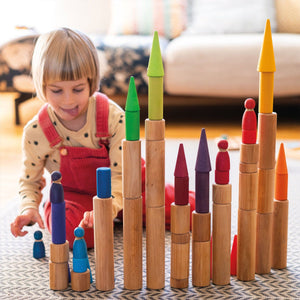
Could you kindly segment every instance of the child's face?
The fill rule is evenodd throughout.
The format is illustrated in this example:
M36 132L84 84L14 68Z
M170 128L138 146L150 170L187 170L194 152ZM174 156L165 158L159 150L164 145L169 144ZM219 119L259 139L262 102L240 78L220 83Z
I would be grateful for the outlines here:
M83 115L85 116L87 110L90 91L89 84L87 78L83 78L78 80L72 81L60 81L50 82L46 84L46 88L45 93L47 102L50 104L59 119L64 123L73 122L82 119Z

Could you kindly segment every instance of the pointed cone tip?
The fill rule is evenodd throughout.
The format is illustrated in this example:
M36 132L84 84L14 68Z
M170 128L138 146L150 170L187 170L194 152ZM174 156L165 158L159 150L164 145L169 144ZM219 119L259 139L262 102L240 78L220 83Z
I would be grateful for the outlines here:
M163 77L164 75L164 71L161 53L160 47L159 38L157 31L155 31L154 34L151 50L147 72L147 76L150 77Z
M129 85L126 102L125 109L125 111L139 111L140 109L137 93L135 84L133 75L132 77L131 75Z
M265 27L263 42L261 50L257 68L257 71L262 72L276 72L275 59L273 45L272 38L272 34L271 30L270 21L271 20L267 19Z
M205 129L202 129L201 134L198 150L197 158L196 163L195 170L199 172L210 172L211 170L211 166L209 153L206 135Z
M183 144L180 144L179 147L176 164L174 174L175 177L188 177L188 171L187 167L185 154Z
M285 152L283 143L281 143L280 146L276 163L276 167L275 169L277 174L288 174L288 172L287 168Z

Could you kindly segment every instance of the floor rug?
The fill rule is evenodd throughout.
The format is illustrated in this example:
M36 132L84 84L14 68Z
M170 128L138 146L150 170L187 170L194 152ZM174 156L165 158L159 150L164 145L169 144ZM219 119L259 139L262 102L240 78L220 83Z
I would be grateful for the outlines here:
M115 288L107 293L96 290L95 281L93 282L89 291L80 293L72 291L71 287L63 291L52 291L49 287L49 268L48 270L50 235L44 230L44 241L46 249L46 258L37 260L32 257L33 240L33 232L38 229L37 225L28 228L29 233L26 237L15 239L10 232L10 224L16 215L17 205L16 200L4 211L0 212L0 299L87 299L91 298L110 299L169 299L173 298L192 299L230 298L235 299L245 298L252 299L274 298L279 299L300 299L300 195L299 191L300 173L300 160L287 159L289 174L289 198L290 202L289 213L288 264L287 268L282 270L272 270L270 274L256 276L254 281L246 282L239 281L232 275L230 284L225 286L218 286L211 283L208 287L202 288L193 287L190 276L189 287L185 289L174 289L170 287L170 232L166 230L165 288L160 290L150 290L146 288L145 233L143 239L143 289L135 291L125 290L123 284L123 239L122 224L117 224L114 229ZM166 144L166 182L172 183L174 169L179 143L184 143L190 179L190 189L194 190L195 175L194 170L199 140L194 139L186 140L177 140L167 139ZM230 151L231 165L230 181L232 185L232 237L237 231L238 187L238 177L239 151ZM215 156L218 151L214 141L209 141L209 145L212 167L214 171ZM94 250L89 250L89 257L94 280L95 279L95 267ZM215 172L211 171L211 184ZM70 267L72 259L72 252L70 252Z

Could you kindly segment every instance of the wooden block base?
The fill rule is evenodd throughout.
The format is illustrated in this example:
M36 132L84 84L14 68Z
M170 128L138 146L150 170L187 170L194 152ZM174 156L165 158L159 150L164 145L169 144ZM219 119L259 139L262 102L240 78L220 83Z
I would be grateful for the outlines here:
M271 265L273 269L281 269L286 268L287 264L287 252L288 230L288 213L289 201L287 200L283 201L279 201L275 200L274 203L273 221L272 238L272 254Z
M210 241L211 235L211 213L198 213L194 210L192 213L192 240L194 241L201 242L205 242Z
M126 289L133 290L142 289L142 237L143 233L142 214L142 197L139 198L130 200L124 199L123 201L124 205L123 214L123 233L124 267L124 288Z
M259 144L247 144L241 143L240 148L240 162L246 164L256 165L256 169L257 167L256 163L257 164L259 156Z
M239 176L239 208L245 210L255 210L257 209L258 197L258 173L241 173L240 171Z
M188 278L183 279L179 279L173 278L171 276L170 283L171 287L174 288L183 289L188 287Z
M64 263L54 263L50 261L49 264L49 275L50 289L55 290L63 290L68 288L69 281L68 262Z
M230 184L213 184L212 187L213 191L212 192L213 203L218 204L227 204L231 203L232 185Z
M154 208L146 208L146 260L147 282L147 288L152 289L160 289L164 288L165 284L165 206Z
M112 198L98 198L96 195L93 199L94 217L94 230L95 252L95 276L96 286L97 290L104 291L108 291L113 289L115 285L114 280L114 236L113 229L112 206Z
M255 280L255 260L256 238L256 211L254 210L251 211L238 209L238 218L237 253L237 277L239 280L246 281Z
M69 258L69 242L67 241L63 244L58 244L50 243L50 256L49 258L51 262L56 263L63 263L68 262Z
M49 270L49 277L50 289L55 290L63 290L68 288L69 280L69 269L68 265L69 255L69 242L67 241L63 244L58 244L50 243L50 247Z
M140 197L142 193L141 164L141 140L135 141L130 141L122 140L122 150L123 148L122 155L122 175L123 173L122 182L123 180L122 188L122 192L124 199L134 199Z
M190 231L190 204L184 205L175 205L175 203L171 203L171 224L170 228L172 233L177 234L184 234Z
M210 240L206 242L199 242L193 241L192 246L192 282L193 286L202 287L208 286L210 283L210 257L211 247Z
M73 271L71 273L71 282L72 290L82 292L82 291L86 291L90 289L90 271L88 268L85 272L81 273L77 273Z
M268 214L273 212L273 205L275 186L275 169L258 169L258 195L257 212L263 214Z
M272 240L271 242L272 236L272 224L273 214L271 213L267 214L263 214L257 213L257 222L256 245L256 274L266 274L270 273L271 269L271 248Z
M213 203L213 231L212 229L213 237L213 247L212 251L213 255L213 265L212 280L214 284L219 285L226 285L230 283L230 262L231 240L231 204L219 204Z
M189 233L185 234L173 235L171 236L184 236L184 239L179 239L184 243L175 243L173 238L171 245L171 279L170 283L171 287L178 288L184 288L188 287L189 269L189 258L190 250ZM187 285L183 285L185 281ZM175 283L175 285L172 284Z

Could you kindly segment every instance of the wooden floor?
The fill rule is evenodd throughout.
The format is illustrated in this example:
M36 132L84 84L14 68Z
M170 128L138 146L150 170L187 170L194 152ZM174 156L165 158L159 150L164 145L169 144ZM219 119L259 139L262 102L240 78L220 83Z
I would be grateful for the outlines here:
M195 107L191 106L187 107L179 106L181 107L168 105L164 109L164 117L166 121L166 138L194 138L198 139L202 128L206 128L207 138L215 138L224 135L231 137L239 137L241 133L241 118L243 111L243 107L229 106L203 106ZM26 102L21 105L21 126L14 125L14 98L17 94L7 93L0 93L0 196L0 210L17 195L18 175L21 165L21 148L22 128L33 116L38 110L43 103L36 99ZM300 129L299 108L282 107L278 113L278 124L277 139L295 139L300 140ZM147 117L147 106L141 106L141 121ZM141 137L144 138L143 120L141 123Z

